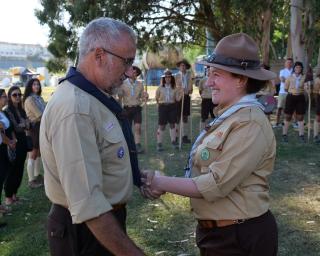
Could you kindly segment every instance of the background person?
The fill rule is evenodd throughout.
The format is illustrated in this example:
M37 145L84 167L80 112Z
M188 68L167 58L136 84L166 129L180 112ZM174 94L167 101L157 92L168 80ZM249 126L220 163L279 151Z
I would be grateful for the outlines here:
M157 151L163 151L163 134L165 130L166 124L170 123L169 124L169 130L171 142L172 146L176 149L178 148L177 135L175 127L176 118L177 114L176 102L181 100L183 91L176 88L175 79L170 70L166 69L163 76L162 75L160 86L157 88L155 98L158 105L158 124L159 126L157 130Z
M285 66L284 69L281 69L279 74L280 82L280 88L278 96L277 110L276 115L276 123L274 126L274 128L279 127L281 124L281 120L282 110L283 110L285 106L285 102L287 94L286 90L285 89L285 82L286 80L292 73L293 59L291 58L287 58L285 62Z
M27 83L24 94L23 99L24 108L26 112L27 116L31 123L31 129L30 131L32 139L33 145L33 149L28 155L27 171L28 175L28 184L30 188L36 188L43 185L43 178L40 173L41 165L41 160L39 146L39 133L40 123L43 112L45 108L45 103L41 95L42 91L40 81L36 78L31 78Z
M314 82L314 87L313 92L316 96L316 117L314 121L314 134L313 132L314 138L314 142L318 144L320 144L319 130L320 124L320 72L319 72Z
M298 122L299 136L300 142L305 142L304 133L304 115L306 111L306 107L307 105L304 93L305 91L305 77L303 74L303 64L298 61L294 63L293 72L286 80L285 83L285 89L288 93L286 99L285 110L284 108L285 118L283 130L283 141L288 143L288 131L291 120L294 113L296 113L296 118Z
M168 192L190 197L193 213L198 221L196 233L196 241L202 255L214 255L225 256L237 255L268 256L277 255L277 228L275 220L269 209L269 186L267 178L273 171L276 153L276 140L271 126L263 111L263 106L256 100L255 93L264 87L267 80L275 78L275 74L260 67L258 47L251 37L243 33L239 33L224 37L217 45L214 52L207 60L199 63L214 67L208 79L208 85L212 87L212 99L219 110L219 116L210 123L210 127L201 133L194 144L191 151L186 175L190 178L169 177L149 174L145 184L158 194Z
M202 101L201 102L201 119L200 130L204 129L208 122L209 115L209 113L212 120L215 117L213 111L216 106L212 101L212 88L208 86L207 81L210 74L210 69L208 66L205 70L205 77L199 81L199 93L201 97Z
M126 78L132 75L132 65L136 52L136 37L132 29L122 22L109 18L99 18L90 22L85 28L79 40L79 60L77 68L71 68L48 103L42 119L40 132L41 150L45 173L44 177L46 195L52 203L51 210L48 217L47 228L51 255L129 255L139 256L144 254L126 234L126 203L130 200L133 189L133 184L140 186L140 175L131 127L127 119L123 117L121 107L108 92L120 86Z
M6 198L5 201L8 206L18 201L17 193L22 181L24 166L27 154L27 149L26 132L29 128L29 121L27 118L26 113L22 107L22 94L20 88L17 86L12 86L8 91L8 105L5 112L11 123L12 124L17 141L16 146L16 157L14 161L10 163L8 175L4 186Z
M190 71L191 66L187 60L184 59L178 62L177 63L177 67L179 68L179 72L175 75L176 87L178 88L182 88L184 92L183 103L180 101L176 104L178 105L177 112L177 121L176 125L177 127L176 131L179 132L179 129L182 129L182 136L183 134L182 141L184 143L190 143L191 141L188 137L188 117L190 116L191 106L191 97L193 90L193 75L191 69ZM180 122L181 117L182 105L183 104L182 122ZM179 126L181 123L182 127L180 128Z
M117 91L118 96L124 107L125 113L130 122L130 124L134 123L134 135L136 147L138 153L143 153L144 151L141 145L141 133L142 113L142 109L141 104L146 100L142 81L137 79L141 74L141 70L137 66L133 66L133 71L132 76L126 79Z
M16 144L16 138L15 138L13 130L9 120L3 111L3 109L7 104L8 99L6 93L4 89L0 89L0 118L3 128L1 131L2 144L1 142L0 147L0 201L0 213L6 213L10 212L11 209L5 205L1 203L1 196L3 188L3 186L8 174L10 162L9 163L8 152L8 146L11 150L15 150Z

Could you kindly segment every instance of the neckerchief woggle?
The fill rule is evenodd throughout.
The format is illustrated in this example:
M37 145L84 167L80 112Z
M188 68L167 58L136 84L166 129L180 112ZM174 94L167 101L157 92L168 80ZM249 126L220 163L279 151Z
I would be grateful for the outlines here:
M263 112L264 110L264 106L260 103L258 102L256 98L256 94L250 94L241 98L240 100L225 111L222 114L211 121L207 127L203 130L201 132L192 146L187 163L186 167L184 169L186 178L191 178L192 176L192 169L193 165L192 161L197 149L197 148L202 141L204 137L208 132L212 126L217 126L219 125L226 119L242 108L249 107L259 107Z
M101 91L93 84L89 81L79 72L73 67L71 67L68 72L65 78L58 83L64 82L62 81L67 80L71 83L94 97L98 100L112 112L116 117L119 122L127 144L128 146L131 166L132 170L133 180L134 185L139 187L142 185L141 180L140 170L138 164L137 154L134 139L132 132L131 124L129 123L128 119L123 116L123 109L113 97L109 97Z

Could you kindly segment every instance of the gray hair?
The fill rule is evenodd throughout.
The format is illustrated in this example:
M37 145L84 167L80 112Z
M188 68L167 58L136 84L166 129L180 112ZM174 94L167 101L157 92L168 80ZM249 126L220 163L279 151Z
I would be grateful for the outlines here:
M80 38L79 43L79 61L91 51L96 48L104 48L110 45L112 46L121 40L121 34L126 33L131 37L133 42L136 42L136 36L132 29L126 24L120 21L110 18L106 18L102 17L91 21L85 28Z

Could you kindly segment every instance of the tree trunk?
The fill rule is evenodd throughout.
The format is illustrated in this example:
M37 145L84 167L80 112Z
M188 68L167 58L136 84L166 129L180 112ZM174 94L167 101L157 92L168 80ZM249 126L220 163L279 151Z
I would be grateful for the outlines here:
M212 53L215 47L215 43L212 32L209 28L206 28L206 54L209 55Z
M263 64L268 65L269 67L270 55L270 31L272 14L271 9L272 0L267 0L266 3L267 7L263 13L262 14L263 19L262 26L262 38L261 42L262 54Z
M287 41L286 57L287 58L293 58L292 47L292 45L291 34L289 30Z
M317 61L317 65L315 69L315 73L318 74L320 73L320 46L319 49Z
M293 56L293 60L296 61L300 61L306 64L305 61L305 55L306 57L305 48L305 44L303 40L302 16L303 6L303 0L291 0L291 11L290 30Z

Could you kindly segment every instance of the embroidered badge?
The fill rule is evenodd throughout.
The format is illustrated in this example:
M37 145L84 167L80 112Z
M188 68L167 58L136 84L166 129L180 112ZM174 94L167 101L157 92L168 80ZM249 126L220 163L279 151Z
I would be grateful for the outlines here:
M200 155L202 160L206 161L207 160L208 160L210 156L210 151L209 153L208 148L207 150L206 148L202 150Z
M107 132L111 130L114 126L114 123L112 122L110 123L106 123L104 126L104 127Z
M118 150L117 155L119 159L120 157L120 159L124 157L124 148L121 146Z

